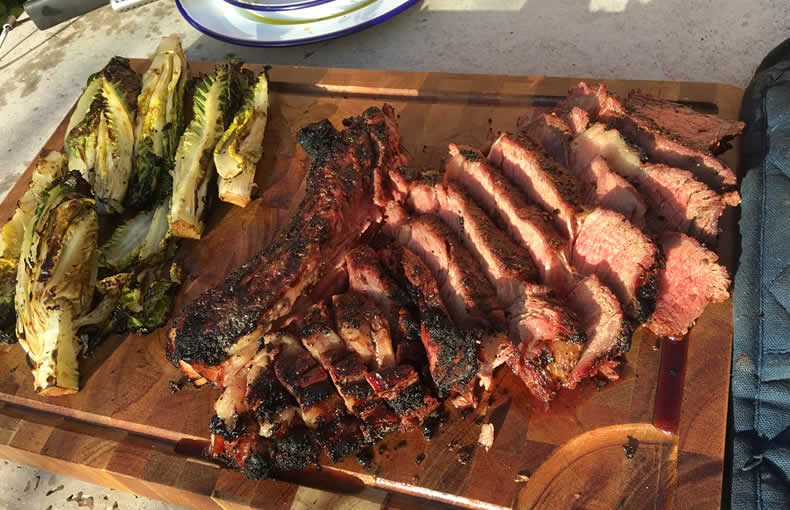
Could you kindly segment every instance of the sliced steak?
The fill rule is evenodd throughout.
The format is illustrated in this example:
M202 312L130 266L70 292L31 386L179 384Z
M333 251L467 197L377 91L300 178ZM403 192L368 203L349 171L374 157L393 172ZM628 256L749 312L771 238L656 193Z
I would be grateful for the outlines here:
M668 233L661 236L660 240L666 259L665 268L660 272L657 282L658 297L655 313L647 325L657 336L681 337L686 334L710 302L718 303L726 301L729 297L730 278L725 268L717 264L718 256L713 252L703 247L693 239L680 233Z
M439 398L445 398L451 394L465 394L471 390L478 370L477 349L476 343L480 336L478 332L458 328L451 319L440 294L440 290L429 269L416 254L405 248L400 247L381 251L380 255L386 267L411 294L418 297L421 331L421 338L427 354L431 376L436 386Z
M625 319L620 303L610 289L599 280L597 276L591 275L581 280L567 298L570 306L576 313L587 336L587 342L579 360L569 376L563 382L565 387L573 389L582 379L595 374L602 363L609 362L605 375L618 374L611 369L613 364L617 364L629 349L634 328L631 322Z
M401 364L405 363L420 367L425 359L425 351L421 342L417 298L407 294L383 267L376 251L367 245L363 245L350 252L346 258L350 288L372 300L384 313L390 326L390 333L396 349L396 363Z
M358 353L363 362L371 369L395 366L395 357L387 319L378 307L373 301L362 294L354 291L348 291L343 294L333 296L333 306L337 330L341 337L348 347Z
M690 171L698 178L712 188L722 193L728 205L737 205L740 201L740 196L737 190L737 179L733 170L723 165L720 161L707 151L703 151L683 145L649 118L634 111L627 110L615 96L611 94L601 85L596 91L580 85L577 89L580 95L587 94L587 99L575 105L586 109L592 120L599 120L615 127L629 140L640 147L652 162Z
M504 362L516 367L519 374L538 372L548 374L542 378L528 377L524 382L528 385L545 383L550 386L529 387L533 394L543 399L551 399L560 383L555 376L562 378L570 370L568 362L559 353L569 354L583 343L584 336L567 307L554 297L549 288L529 283L535 280L536 270L526 251L514 243L485 213L457 183L451 181L444 185L434 185L424 189L418 185L413 187L408 202L417 212L438 214L451 227L476 258L489 281L496 287L499 304L507 311L511 342L506 342L497 334L483 339L478 354L481 364L479 377L481 384L488 389L494 368ZM549 351L558 350L558 356L549 355L539 359L541 350L534 347L543 343ZM520 367L525 363L536 365L531 372ZM547 361L552 358L564 362L558 365ZM571 349L566 349L564 343L574 344Z
M620 214L606 209L597 209L590 213L585 219L579 234L573 247L572 258L573 267L583 275L597 275L614 293L620 301L626 314L641 323L649 319L654 309L656 296L655 280L660 261L660 254L655 245L636 227Z
M328 374L296 338L287 333L280 332L264 336L265 347L277 350L274 362L274 371L278 380L299 404L302 418L307 426L313 430L313 438L334 463L342 457L354 454L369 443L372 435L362 421L346 414L344 401L336 392Z
M381 219L381 212L372 202L373 189L372 174L375 165L380 163L379 152L371 142L371 131L394 133L394 121L377 108L370 108L362 116L346 119L347 127L341 134L326 120L307 126L298 133L298 140L312 160L308 174L305 195L291 223L281 231L275 239L248 263L226 277L223 283L205 292L188 305L174 318L169 336L168 357L190 376L198 374L220 386L227 377L225 364L238 342L259 330L264 333L271 328L271 324L289 314L298 298L309 293L343 264L344 256L359 240L368 227ZM397 154L397 140L390 140L392 158Z
M703 183L696 180L690 172L661 165L646 164L642 166L639 182L639 188L642 193L651 197L651 213L648 217L648 224L654 232L671 232L675 231L688 234L710 246L715 246L719 232L719 221L726 208L722 198Z
M520 377L534 395L545 401L553 399L562 384L578 362L586 337L575 316L556 296L550 288L534 284L524 283L520 294L507 308L510 335L516 346L518 356L507 361L516 375Z
M367 379L375 394L386 402L403 420L402 430L407 431L419 426L424 420L440 406L440 402L431 396L421 382L419 376L410 365L399 365L391 368L387 368L368 374Z
M572 138L585 132L589 122L586 112L577 107L573 107L570 112L585 117L583 122L577 122L577 129L584 125L585 129L572 133L565 122L555 114L548 114L537 109L531 109L519 119L518 124L520 129L540 144L558 162L568 168L567 172L571 175L579 189L582 204L589 207L601 206L619 212L640 227L644 227L646 206L643 199L633 187L621 177L609 169L604 160L595 157L599 154L582 142L573 143Z
M450 144L450 157L446 164L447 177L463 186L476 200L488 214L497 219L505 228L529 253L538 268L541 281L564 295L572 286L573 279L567 257L568 245L553 227L551 217L534 204L528 204L523 194L498 170L486 163L481 153L473 148Z
M521 137L517 139L509 134L502 134L493 144L488 154L488 163L502 169L504 174L519 186L527 195L532 200L553 216L556 229L569 239L573 239L578 231L578 222L577 215L582 212L580 196L574 180L564 168L545 156L542 149L529 139ZM553 158L561 154L564 160L567 153L567 144L555 138L551 142L543 145ZM541 118L545 117L562 121L542 113ZM535 138L542 143L546 137ZM530 129L530 135L535 135Z
M647 200L650 208L647 218L647 224L657 232L678 231L692 235L713 246L719 233L719 220L726 207L724 199L703 183L697 180L690 172L676 168L642 162L637 151L624 140L616 129L608 129L601 123L594 125L584 133L575 139L571 146L572 153L579 165L583 164L589 157L602 156L608 160L614 170L631 180Z
M625 114L625 110L621 103L614 96L610 95L604 86L600 84L597 89L592 89L586 82L581 82L570 90L566 98L557 105L556 110L563 115L568 114L575 107L585 111L588 115L590 121L595 121L600 118L605 118L617 115Z
M496 300L496 291L483 274L477 262L449 228L439 218L429 215L423 215L404 221L394 220L389 204L386 209L386 224L390 225L396 230L395 237L398 243L416 253L427 265L438 285L443 300L455 322L464 328L487 327L504 323L504 318Z
M584 192L584 203L590 207L600 207L613 210L623 215L638 227L643 228L646 224L647 205L641 194L623 177L611 170L607 162L601 156L595 155L586 166L574 170Z
M517 127L520 133L524 135L540 146L542 151L562 166L562 171L569 166L568 147L573 137L573 133L564 119L551 111L536 107L531 107L517 119ZM562 180L569 180L566 175Z
M536 281L539 272L526 250L513 242L487 215L458 183L451 181L444 184L429 186L415 186L409 195L408 204L412 209L421 214L436 214L453 230L479 263L483 272L495 287L499 302L506 307L520 292L521 282Z
M277 379L273 367L274 353L264 349L257 354L251 365L247 378L247 388L245 400L259 425L259 435L273 440L273 448L270 452L276 471L288 471L300 469L317 462L318 453L302 420L298 404ZM257 459L257 465L262 464L262 459Z
M572 136L576 136L584 132L588 127L590 123L590 116L585 110L574 106L568 111L564 113L562 118L565 120L571 132Z
M302 344L328 373L339 394L343 398L348 412L362 419L368 426L366 430L370 433L369 441L374 441L397 428L400 422L398 416L386 408L381 400L374 396L372 389L366 381L367 367L358 352L351 349L332 328L328 311L324 304L311 306L304 319L301 330Z
M374 107L369 108L363 115L368 119L367 127L375 154L373 168L373 203L380 206L393 199L394 191L388 178L389 172L393 169L407 164L407 158L400 152L401 140L400 132L395 122L396 114L393 108L386 103L380 111Z
M723 119L717 116L699 113L687 106L675 102L657 98L637 91L632 91L627 98L625 106L631 111L649 119L683 144L691 148L701 151L722 152L728 148L728 141L741 134L744 128L744 123L739 121Z

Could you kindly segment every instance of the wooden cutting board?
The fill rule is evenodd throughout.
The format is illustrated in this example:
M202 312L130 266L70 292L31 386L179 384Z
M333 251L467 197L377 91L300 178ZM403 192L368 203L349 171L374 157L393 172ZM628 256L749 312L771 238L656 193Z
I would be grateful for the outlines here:
M108 486L189 506L287 508L310 506L313 490L318 504L340 507L346 499L307 487L359 495L374 508L437 507L431 500L474 508L719 508L721 493L732 334L732 302L709 306L687 340L687 366L674 362L654 336L642 328L635 335L620 380L599 388L589 381L576 390L563 392L549 407L537 401L505 367L497 373L495 391L478 412L464 418L454 413L430 442L419 431L395 435L375 447L373 461L366 469L355 458L284 477L287 481L252 482L199 459L199 446L208 436L208 424L218 390L186 388L172 395L167 381L179 379L180 373L164 358L165 328L150 335L108 339L92 358L81 363L81 392L72 396L48 398L36 396L21 346L0 353L0 456ZM297 130L308 123L328 117L335 125L371 105L392 104L398 113L403 143L415 167L438 166L449 142L482 145L488 130L513 130L518 116L530 105L553 105L578 79L276 67L271 70L271 107L263 158L256 178L261 196L244 209L219 203L212 212L204 240L183 243L180 255L188 274L175 307L182 306L262 248L289 218L304 191L304 154L294 141ZM718 84L605 80L607 87L621 95L636 87L660 97L687 102L700 110L735 120L739 115L742 89ZM681 405L677 433L666 433L653 426L662 353L666 374L661 383ZM737 211L727 212L719 251L724 262L733 273L737 246ZM30 178L30 167L0 206L0 217L8 217ZM474 447L483 421L495 425L495 440L490 452ZM61 149L66 122L65 118L43 150ZM193 73L211 72L211 63L193 62ZM738 143L723 159L732 166L737 163ZM142 73L148 63L138 59L132 64ZM398 493L427 499L408 501Z

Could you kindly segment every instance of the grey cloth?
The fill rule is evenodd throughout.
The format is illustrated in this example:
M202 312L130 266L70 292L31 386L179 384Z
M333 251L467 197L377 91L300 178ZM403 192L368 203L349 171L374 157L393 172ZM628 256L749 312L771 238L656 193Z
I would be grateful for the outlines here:
M790 509L790 52L785 52L788 57L757 73L744 96L742 119L748 124L744 133L742 166L746 171L741 190L743 198L740 223L741 255L735 279L734 304L734 331L732 385L732 404L734 432L731 497L731 509Z

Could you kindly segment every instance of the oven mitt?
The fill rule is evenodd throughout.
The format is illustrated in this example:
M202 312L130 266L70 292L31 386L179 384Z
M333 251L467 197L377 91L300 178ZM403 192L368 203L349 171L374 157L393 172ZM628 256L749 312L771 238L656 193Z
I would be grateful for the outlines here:
M790 39L766 57L744 95L742 117L746 124L742 142L742 167L745 171L741 189L742 198L740 226L741 238L741 255L735 279L734 302L734 325L731 408L733 413L734 437L730 502L733 510L790 509Z

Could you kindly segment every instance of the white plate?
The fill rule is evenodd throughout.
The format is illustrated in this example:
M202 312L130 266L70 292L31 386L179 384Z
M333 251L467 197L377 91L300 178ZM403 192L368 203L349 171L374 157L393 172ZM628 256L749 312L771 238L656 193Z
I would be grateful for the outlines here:
M330 3L345 6L347 10L339 11L333 7L323 11L323 16L316 18L304 18L300 9L278 11L275 15L271 12L257 12L231 5L224 0L176 0L176 4L183 17L194 27L205 34L223 41L240 45L273 47L298 45L317 42L335 38L353 33L387 20L415 4L418 0L339 0ZM321 9L322 5L308 8Z
M263 11L245 8L247 17L251 18L255 23L284 24L313 23L317 21L328 20L332 18L337 18L374 2L374 0L334 0L330 2L300 9L286 10ZM236 0L223 0L228 3Z
M279 11L308 8L332 2L335 0L225 0L226 2L239 7L260 11Z

